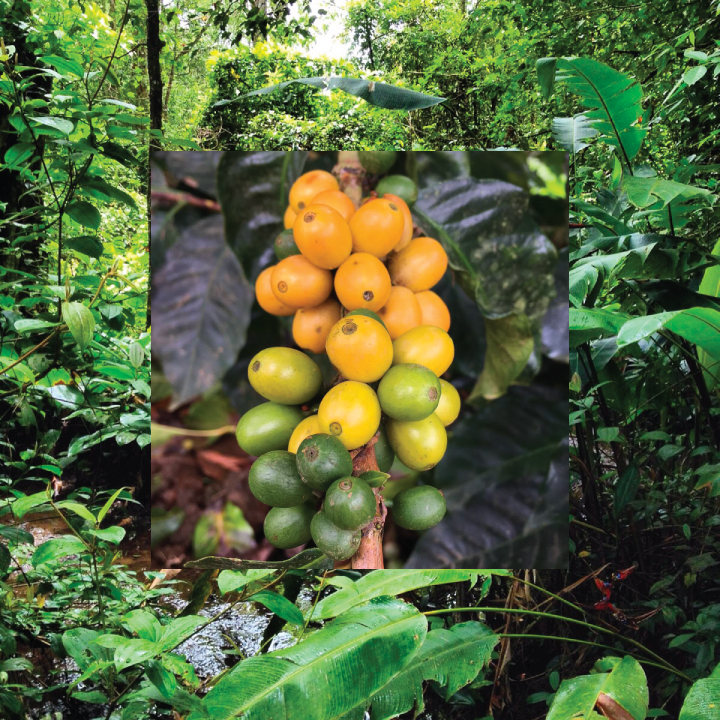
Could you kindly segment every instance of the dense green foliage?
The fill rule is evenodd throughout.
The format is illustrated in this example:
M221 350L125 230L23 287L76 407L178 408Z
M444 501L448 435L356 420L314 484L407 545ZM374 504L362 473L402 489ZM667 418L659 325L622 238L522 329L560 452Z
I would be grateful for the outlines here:
M150 332L148 307L149 264L142 143L146 121L135 100L142 101L143 67L134 50L142 27L141 3L126 2L114 9L71 2L30 4L24 0L0 1L0 306L0 664L6 674L0 690L0 716L25 718L28 701L40 703L53 693L53 683L19 682L21 675L36 672L26 650L47 646L59 657L65 657L61 636L66 630L80 634L117 623L120 616L153 596L122 563L118 546L126 537L125 507L134 515L149 481ZM42 531L43 518L53 529L49 536Z
M717 94L713 90L715 37L718 29L717 3L676 3L660 0L623 7L589 0L572 4L531 0L509 3L493 0L481 3L389 0L352 0L345 11L335 11L333 29L341 25L351 53L346 62L341 53L322 59L303 36L279 18L269 24L267 39L245 35L228 50L214 27L179 29L178 20L186 12L179 3L166 30L174 45L191 48L182 58L186 78L176 79L173 94L166 97L172 134L199 138L212 148L262 149L329 148L376 148L393 147L425 149L517 147L525 150L552 147L550 118L566 113L573 100L566 93L555 98L551 107L544 103L535 80L535 60L549 55L591 56L637 78L646 88L645 121L657 126L655 143L663 156L681 141L706 148L711 131L683 120L696 107L709 122L718 112ZM379 110L337 93L314 98L305 88L260 101L249 99L222 109L212 104L290 78L329 74L329 70L341 76L373 78L448 99L438 107L409 113ZM321 34L323 18L300 13L295 15ZM187 112L189 92L207 109Z

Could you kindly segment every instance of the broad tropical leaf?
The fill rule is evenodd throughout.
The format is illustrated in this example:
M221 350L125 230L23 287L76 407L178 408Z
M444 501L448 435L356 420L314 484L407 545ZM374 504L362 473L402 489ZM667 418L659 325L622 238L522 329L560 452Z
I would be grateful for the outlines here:
M226 241L241 263L247 277L254 282L264 265L268 264L267 252L276 236L282 229L282 215L287 205L289 190L293 182L302 174L308 152L269 152L227 152L223 154L217 167L217 194L223 210Z
M354 582L346 578L342 579L341 589L319 601L312 615L313 620L328 619L339 615L358 605L378 596L396 596L417 588L449 583L469 581L474 585L479 577L488 577L492 575L509 575L509 570L401 570L389 572L379 570L370 572Z
M386 109L401 110L416 110L430 107L444 102L445 98L427 95L416 91L383 83L356 78L334 77L311 77L291 80L251 92L233 99L216 102L213 106L219 106L234 102L246 97L266 94L281 90L295 83L306 85L319 89L338 89L349 94L359 97L372 105Z
M716 720L720 711L720 665L717 665L709 677L697 681L691 688L685 700L679 716L679 720Z
M427 635L427 620L414 607L392 598L380 597L347 612L293 647L250 658L235 666L208 694L203 702L211 720L226 720L237 716L247 720L267 720L272 717L295 718L318 720L341 716L356 707L383 687L412 660ZM192 713L187 720L201 720L202 714Z
M164 373L173 385L175 402L182 403L208 390L234 362L238 352L245 342L253 292L236 257L224 241L222 219L215 215L189 227L168 251L166 263L153 277L154 303L158 319L152 329L157 338L156 351L162 361Z
M567 401L567 392L514 385L509 388L508 393L473 415L467 416L452 427L453 439L442 462L434 470L434 484L445 493L448 513L438 525L423 533L406 564L407 568L561 567L567 565L568 508L567 409L559 400L563 395Z
M421 191L413 210L424 230L444 245L450 265L463 288L476 303L486 318L498 318L522 312L532 319L538 319L545 313L553 296L557 252L551 242L541 232L531 217L528 194L516 186L500 181L462 177L443 182ZM498 267L504 268L502 274L497 271Z
M526 314L514 314L500 319L486 319L485 324L487 348L483 370L466 402L471 403L481 400L494 400L506 393L508 387L519 378L531 357L534 346L533 328Z
M699 346L698 351L699 362L704 369L704 375L708 389L713 390L720 382L720 354L712 355L707 351ZM699 289L700 293L720 298L720 263L707 269L704 274ZM714 257L720 258L720 241L718 241L712 253Z
M615 663L611 671L576 677L562 682L553 701L546 720L594 720L601 715L595 710L596 706L606 708L618 706L628 714L635 720L645 720L649 702L646 676L641 666L634 658L626 657ZM602 712L611 717L621 717L618 710L612 715Z
M685 310L661 313L632 319L624 324L618 335L618 346L621 347L641 340L664 328L671 331L704 349L713 357L720 357L720 312L712 309L699 307Z
M489 663L492 651L499 639L488 627L478 622L464 622L447 629L439 629L429 632L422 646L411 662L386 685L342 720L361 719L369 708L371 720L388 720L412 710L416 716L424 710L423 691L423 682L433 681L433 687L447 700L460 689L473 681Z
M642 89L638 82L598 61L587 58L564 57L560 58L543 58L537 61L538 80L547 99L552 93L554 81L562 81L570 91L578 95L583 103L590 110L584 114L599 133L598 138L618 148L625 167L630 168L633 159L638 153L648 129L638 126L642 118Z
M655 209L662 209L671 202L675 200L682 202L691 198L699 196L712 203L716 197L709 190L656 177L629 177L624 177L623 184L629 201L638 208L646 208L651 206Z
M568 151L574 154L589 146L585 141L597 136L600 132L593 127L593 120L582 114L566 118L554 118L552 124L552 136L559 146Z
M603 335L616 335L628 318L625 314L597 308L571 308L569 313L570 329L570 347L576 347L584 342L597 338Z
M580 306L588 295L592 294L598 283L610 278L622 278L667 277L672 275L675 268L676 258L670 253L658 247L655 242L627 251L582 258L573 265L569 272L570 302L576 307Z

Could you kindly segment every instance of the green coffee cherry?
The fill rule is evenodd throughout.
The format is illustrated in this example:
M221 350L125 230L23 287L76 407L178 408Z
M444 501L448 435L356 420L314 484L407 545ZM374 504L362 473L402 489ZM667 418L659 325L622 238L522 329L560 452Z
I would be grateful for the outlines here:
M296 456L297 467L303 481L313 489L324 492L338 479L352 474L353 464L350 454L341 441L336 437L323 433L318 433L304 439L299 445Z
M249 484L252 494L261 502L271 506L285 508L300 505L308 500L312 496L312 491L301 479L296 466L295 455L287 451L273 451L260 456L251 467L249 475Z
M353 530L346 530L339 528L329 520L325 512L321 511L314 516L311 525L312 538L316 545L325 555L334 560L340 561L348 559L356 553L361 541L361 534L359 529Z
M334 482L330 487L325 495L324 510L327 516L334 524L343 529L350 530L364 526L374 517L377 503L374 493L362 479L354 477L344 477Z

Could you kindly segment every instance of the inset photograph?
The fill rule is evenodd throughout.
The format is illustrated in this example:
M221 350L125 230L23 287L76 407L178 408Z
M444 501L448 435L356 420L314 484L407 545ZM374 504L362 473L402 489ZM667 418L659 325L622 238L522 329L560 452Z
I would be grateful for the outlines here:
M171 568L209 556L264 562L320 563L357 569L401 568L566 567L568 546L567 383L567 155L559 152L343 152L297 152L157 153L152 156L152 241L154 325L153 388L153 562L157 568Z

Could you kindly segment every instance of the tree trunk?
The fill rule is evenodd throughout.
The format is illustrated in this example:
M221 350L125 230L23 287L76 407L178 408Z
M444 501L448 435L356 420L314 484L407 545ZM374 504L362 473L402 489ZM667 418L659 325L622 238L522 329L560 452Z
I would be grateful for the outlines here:
M150 129L162 131L163 93L162 75L160 61L160 55L162 44L159 34L160 30L160 15L159 0L146 0L147 10L147 66L149 86ZM161 148L160 138L150 137L150 150L157 150Z
M6 44L15 46L15 53L8 63L14 66L36 67L37 58L27 41L27 20L31 13L30 3L25 0L15 0L0 18L0 36ZM22 252L5 253L17 234L28 234L30 226L43 224L41 214L33 213L22 218L21 224L26 226L23 230L13 224L5 226L7 246L0 246L0 255L3 265L34 273L46 256L40 250L43 238L39 236L24 244ZM4 214L7 216L42 204L37 190L29 193L18 171L0 169L0 204L5 206ZM0 158L4 157L7 150L19 140L9 121L14 109L0 103ZM32 69L16 73L21 78L33 75L32 85L22 93L31 99L40 98L52 91L52 77L48 75L38 75ZM26 163L34 170L39 169L45 144L43 136L39 136L34 156Z

